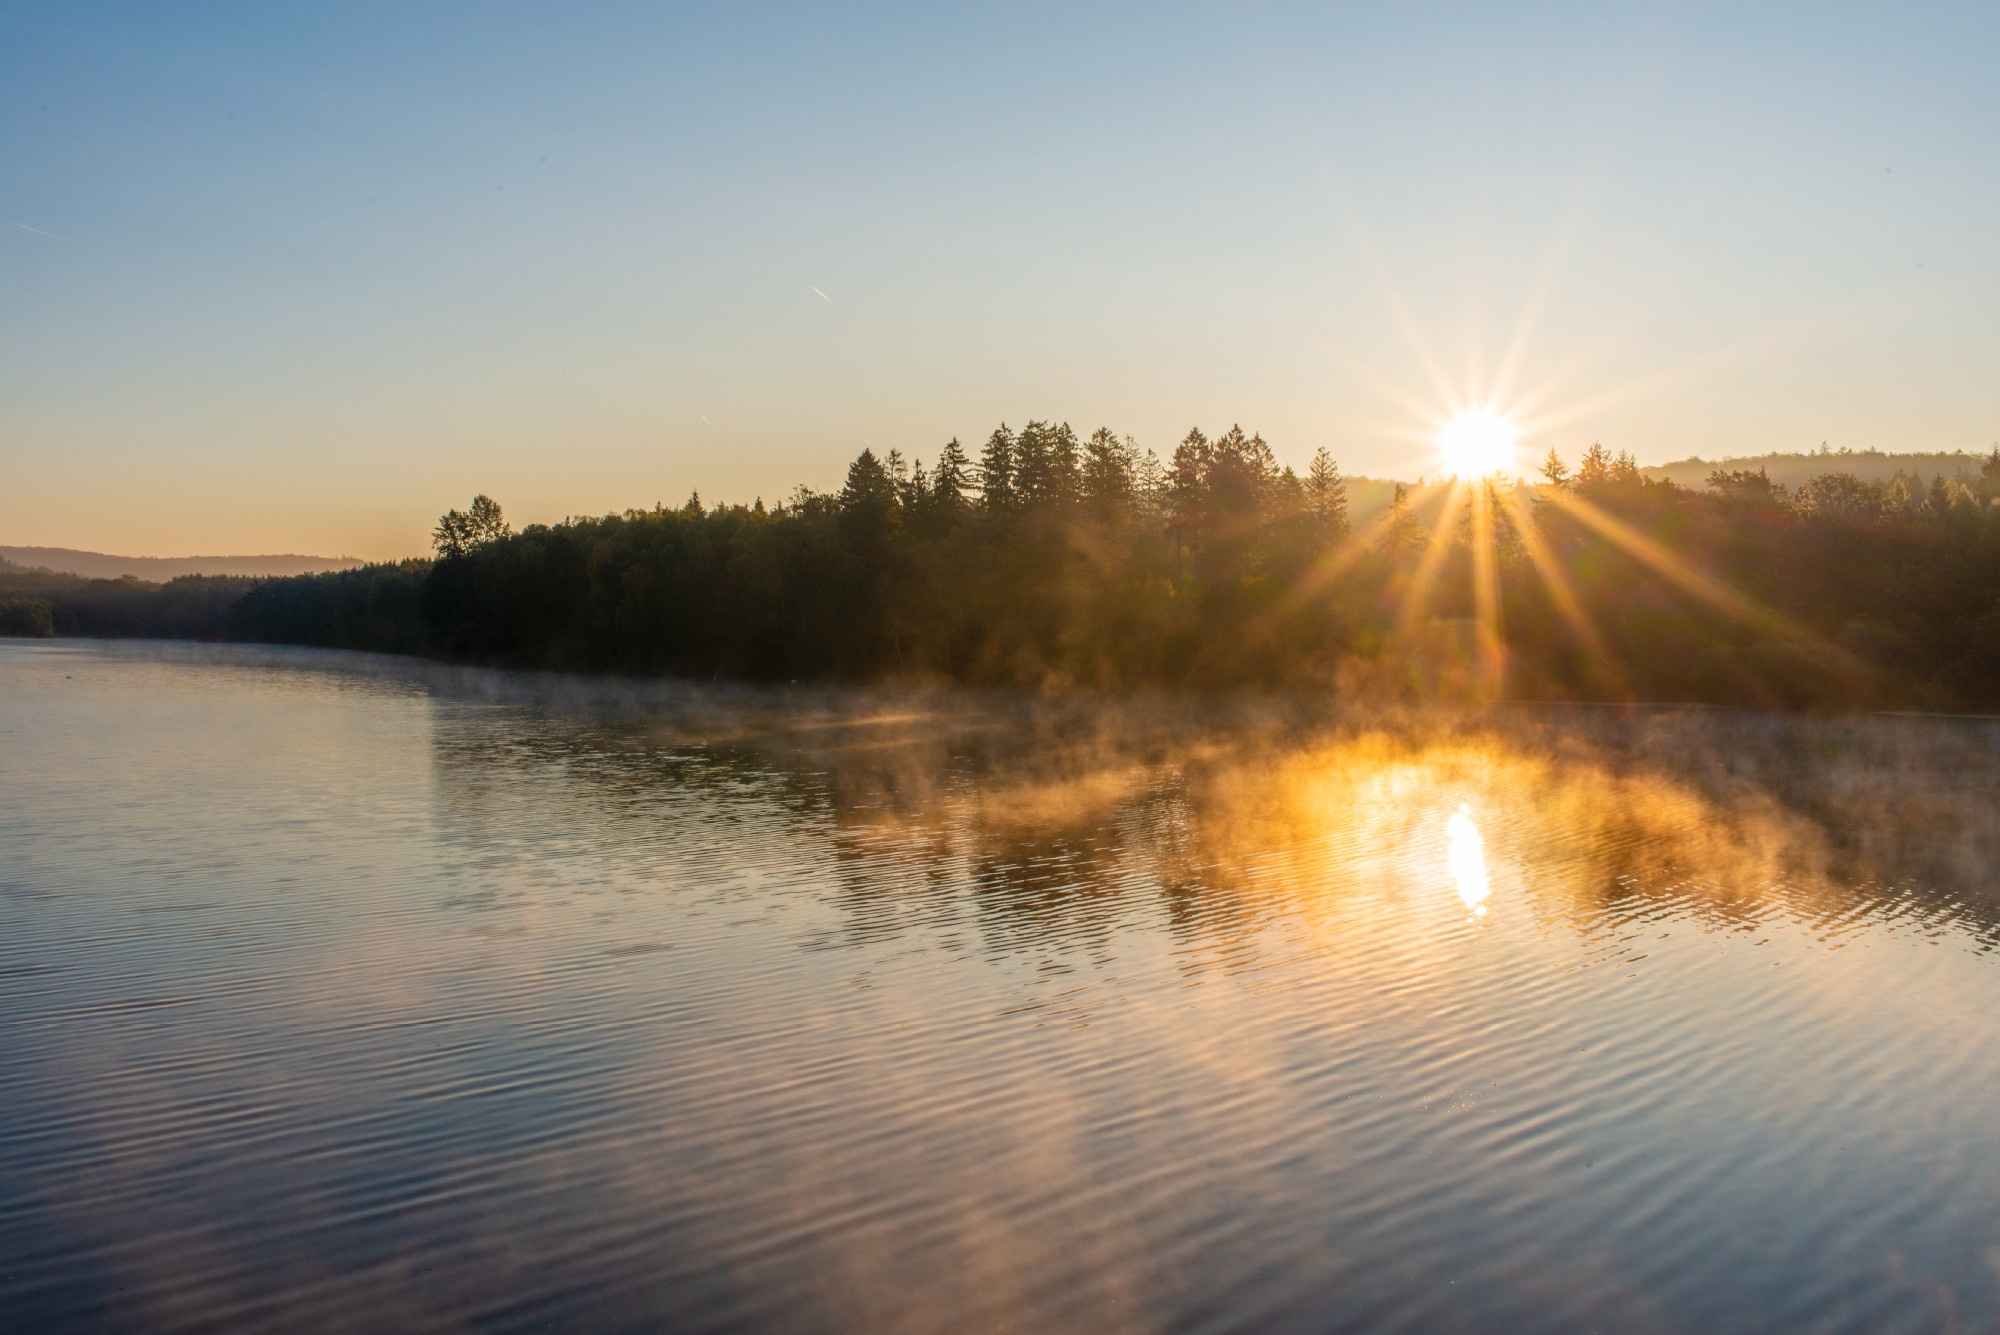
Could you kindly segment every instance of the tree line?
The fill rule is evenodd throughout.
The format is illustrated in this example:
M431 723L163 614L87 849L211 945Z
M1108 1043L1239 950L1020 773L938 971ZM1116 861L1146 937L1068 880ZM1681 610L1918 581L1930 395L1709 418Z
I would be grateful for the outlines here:
M1870 482L1832 471L1790 490L1760 472L1715 472L1701 490L1645 478L1631 459L1594 446L1572 467L1552 453L1535 485L1485 482L1399 489L1387 513L1352 524L1343 475L1323 449L1300 477L1255 434L1189 432L1165 461L1106 428L1082 438L1064 423L996 428L974 452L951 440L929 464L864 449L837 492L797 489L780 504L664 506L513 529L489 497L439 520L432 558L285 580L180 580L161 587L88 580L38 594L0 577L0 596L46 600L56 632L253 640L402 652L491 665L759 680L902 678L1024 687L1327 688L1419 699L1481 694L1519 699L1674 700L1787 706L1988 709L2000 704L2000 449L1974 475Z

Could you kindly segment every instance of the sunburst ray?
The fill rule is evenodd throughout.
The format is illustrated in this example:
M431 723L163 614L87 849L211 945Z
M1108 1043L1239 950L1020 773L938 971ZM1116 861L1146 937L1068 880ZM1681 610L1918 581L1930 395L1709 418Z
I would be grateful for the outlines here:
M1489 478L1471 484L1473 586L1475 610L1476 647L1481 701L1487 703L1499 700L1504 695L1506 675L1506 651L1497 573L1497 551L1493 511L1493 484Z
M1551 601L1584 652L1586 665L1600 679L1599 683L1624 699L1631 695L1629 684L1615 654L1589 616L1529 508L1510 490L1496 490L1497 499L1508 517L1522 548L1550 595Z
M1424 553L1399 605L1396 626L1398 637L1407 638L1414 632L1419 619L1427 609L1429 592L1452 549L1452 528L1465 501L1468 487L1462 480L1455 479L1450 485L1437 523L1431 531Z
M1845 648L1687 564L1666 547L1583 498L1560 488L1547 488L1542 494L1554 505L1682 589L1721 612L1767 634L1811 660L1830 666L1857 683L1865 683L1872 675L1867 664Z

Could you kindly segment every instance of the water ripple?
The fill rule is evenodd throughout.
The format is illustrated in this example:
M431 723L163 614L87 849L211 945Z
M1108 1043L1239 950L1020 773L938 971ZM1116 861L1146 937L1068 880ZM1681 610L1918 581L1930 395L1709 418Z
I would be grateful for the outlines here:
M27 1329L1145 1330L1854 1329L2000 1325L1996 1085L2000 729L1939 721L1521 712L1480 720L1299 720L1255 706L1219 724L1140 705L572 682L295 651L0 644L0 1225L0 1310ZM1451 849L1476 834L1486 897L1470 904Z

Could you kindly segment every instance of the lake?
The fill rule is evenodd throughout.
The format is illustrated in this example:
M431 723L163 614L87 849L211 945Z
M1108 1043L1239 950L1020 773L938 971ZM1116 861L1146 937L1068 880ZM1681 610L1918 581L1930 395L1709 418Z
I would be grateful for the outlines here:
M1950 1329L2000 1325L2000 727L1973 720L1513 706L1482 715L1368 714L1303 700L1179 702L590 682L311 651L0 641L0 1325L19 1330L1157 1331Z

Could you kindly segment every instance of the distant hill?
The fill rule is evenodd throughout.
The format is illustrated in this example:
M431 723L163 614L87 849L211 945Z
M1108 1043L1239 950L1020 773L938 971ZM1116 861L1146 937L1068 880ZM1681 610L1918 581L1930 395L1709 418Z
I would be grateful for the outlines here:
M1358 530L1390 507L1397 482L1391 479L1379 479L1356 475L1346 477L1350 523Z
M360 567L364 562L354 557L325 557L290 554L248 556L132 557L60 548L0 546L0 562L93 578L121 578L127 576L158 584L185 575L286 576Z
M1716 470L1766 471L1773 481L1794 488L1816 476L1837 472L1851 473L1865 481L1889 481L1899 470L1928 480L1937 475L1968 482L1980 475L1981 467L1991 456L1960 451L1950 453L1893 453L1843 450L1808 453L1775 453L1710 461L1695 457L1663 465L1642 467L1645 476L1666 479L1697 490L1704 488L1709 474Z

